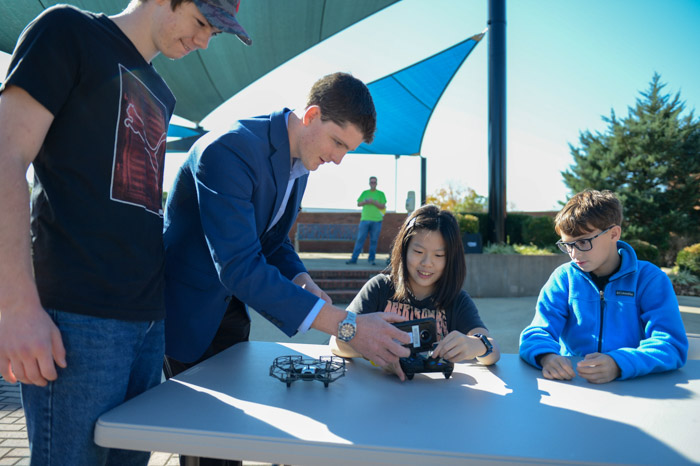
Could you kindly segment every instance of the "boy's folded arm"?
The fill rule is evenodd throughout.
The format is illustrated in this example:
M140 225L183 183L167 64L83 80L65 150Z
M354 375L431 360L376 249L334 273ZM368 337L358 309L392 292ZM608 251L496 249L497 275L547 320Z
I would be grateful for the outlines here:
M542 366L537 359L542 356L549 353L560 354L560 348L559 337L566 321L564 310L559 309L550 302L540 299L538 302L535 316L531 324L522 331L520 338L520 354L523 359L535 367L542 368Z
M553 335L540 327L530 326L523 331L521 335L519 352L522 359L532 365L541 369L542 365L539 360L547 354L559 354L560 346L559 342L555 339Z
M654 332L655 336L641 341L638 348L621 348L605 353L613 358L620 369L620 381L656 372L661 372L680 368L685 364L687 357L687 338L685 338L685 346L671 335L660 332Z
M536 358L547 353L560 354L559 338L566 322L568 313L567 307L569 290L567 277L564 269L560 267L552 273L547 282L543 287L538 298L534 317L532 323L522 331L520 338L520 357L535 367L542 368Z
M672 285L665 273L661 272L650 273L651 279L641 287L640 303L641 307L640 316L644 331L644 338L640 342L637 348L620 348L608 353L615 361L620 368L622 380L640 376L650 373L676 369L683 366L687 359L688 342L677 301Z
M608 353L616 362L621 371L620 379L624 380L656 372L660 372L677 369L683 366L687 359L688 341L681 323L680 330L677 328L670 332L657 325L646 325L648 337L642 340L637 348L619 348Z

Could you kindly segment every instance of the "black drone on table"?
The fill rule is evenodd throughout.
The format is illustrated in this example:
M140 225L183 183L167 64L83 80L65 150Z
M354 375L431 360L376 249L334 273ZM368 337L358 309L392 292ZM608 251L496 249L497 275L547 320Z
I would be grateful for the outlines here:
M270 376L274 377L285 383L289 387L291 383L298 380L323 382L326 388L332 382L345 375L345 361L343 358L334 356L322 356L318 359L306 358L300 355L290 355L288 356L281 356L276 358L270 368Z

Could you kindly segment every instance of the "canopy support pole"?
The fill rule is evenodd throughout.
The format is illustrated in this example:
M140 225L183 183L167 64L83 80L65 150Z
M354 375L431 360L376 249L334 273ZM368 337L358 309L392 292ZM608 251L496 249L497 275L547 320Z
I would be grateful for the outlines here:
M425 205L427 197L427 161L424 156L420 156L421 162L421 194L420 201L421 199L420 205Z
M506 15L505 0L489 0L488 7L489 13L488 26L489 30L488 59L488 95L489 103L488 128L489 160L489 218L488 239L492 244L505 243L506 193Z

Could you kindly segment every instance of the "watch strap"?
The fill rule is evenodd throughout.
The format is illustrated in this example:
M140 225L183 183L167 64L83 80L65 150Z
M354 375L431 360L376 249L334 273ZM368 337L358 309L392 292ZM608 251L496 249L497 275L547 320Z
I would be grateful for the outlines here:
M480 333L474 333L476 334L471 335L480 339L484 345L487 351L483 354L476 357L481 358L482 358L487 356L493 352L493 346L486 336Z

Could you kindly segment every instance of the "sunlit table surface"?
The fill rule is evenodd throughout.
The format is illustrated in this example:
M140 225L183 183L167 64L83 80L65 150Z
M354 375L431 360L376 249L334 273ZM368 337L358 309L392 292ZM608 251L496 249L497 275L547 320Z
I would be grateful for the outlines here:
M300 354L310 358L330 354L326 346L252 341L235 346L99 417L95 432L95 443L107 447L298 465L357 464L451 464L610 463L667 465L700 463L700 360L691 360L680 370L596 386L580 378L565 382L545 380L540 371L525 364L516 354L504 354L496 366L487 367L469 363L456 364L450 380L439 374L417 374L413 380L404 382L361 359L347 362L347 374L326 387L318 381L296 381L289 387L269 375L270 365L277 356Z

